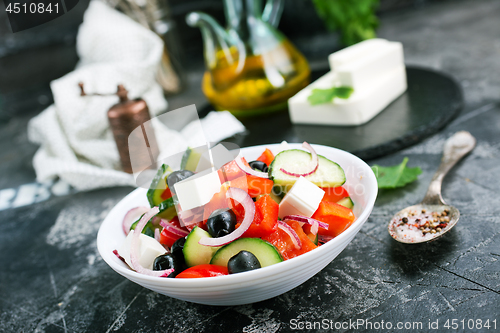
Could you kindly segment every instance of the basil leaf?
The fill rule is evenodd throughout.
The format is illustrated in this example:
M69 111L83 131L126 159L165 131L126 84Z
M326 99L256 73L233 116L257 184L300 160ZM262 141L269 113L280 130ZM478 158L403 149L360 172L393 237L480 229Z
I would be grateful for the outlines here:
M393 166L388 167L384 167L377 165L371 167L375 174L377 179L378 184L378 188L385 189L391 189L395 188L402 187L416 180L422 172L421 168L419 167L410 168L406 167L408 160L405 156L401 164Z
M336 87L335 90L337 99L338 98L344 99L348 99L353 92L354 91L352 87L342 86L340 87Z
M339 98L346 99L350 97L354 90L350 87L342 86L340 87L335 87L328 89L313 89L311 94L308 98L308 100L311 105L315 105L327 103L332 102L335 97Z

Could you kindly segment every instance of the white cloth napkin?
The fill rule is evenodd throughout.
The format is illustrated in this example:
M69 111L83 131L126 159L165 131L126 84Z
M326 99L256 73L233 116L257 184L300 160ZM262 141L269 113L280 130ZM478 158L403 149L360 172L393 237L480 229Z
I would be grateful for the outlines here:
M141 97L147 102L152 117L167 110L167 103L163 96L162 89L154 79L163 51L163 43L158 36L123 14L96 0L90 2L77 36L77 51L81 60L75 70L61 78L50 83L55 103L31 120L28 126L28 136L30 141L42 145L33 158L33 163L38 182L44 182L58 177L78 190L88 190L96 188L125 185L135 185L133 176L122 171L117 149L107 118L107 110L119 101L116 96L101 97L101 96L81 98L78 83L83 81L86 92L97 92L102 93L115 92L118 84L123 84L129 92L129 98ZM210 142L218 141L245 130L244 126L228 112L212 113L200 122L205 133L215 133L214 137L207 138ZM189 125L180 133L167 128L158 121L154 127L158 142L167 143L159 146L161 152L175 144L177 150L189 145Z

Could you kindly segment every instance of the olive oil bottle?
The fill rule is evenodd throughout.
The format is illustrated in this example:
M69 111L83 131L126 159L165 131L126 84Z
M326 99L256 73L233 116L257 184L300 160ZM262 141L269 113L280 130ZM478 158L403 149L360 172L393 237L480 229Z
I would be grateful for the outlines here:
M288 99L308 84L310 79L310 71L306 58L275 28L281 12L281 1L268 1L262 15L260 0L224 0L226 17L229 25L225 31L213 18L203 13L195 12L188 14L187 21L189 25L200 27L204 41L204 54L207 69L202 79L202 89L207 98L217 110L228 110L237 116L257 115L278 110L284 109Z

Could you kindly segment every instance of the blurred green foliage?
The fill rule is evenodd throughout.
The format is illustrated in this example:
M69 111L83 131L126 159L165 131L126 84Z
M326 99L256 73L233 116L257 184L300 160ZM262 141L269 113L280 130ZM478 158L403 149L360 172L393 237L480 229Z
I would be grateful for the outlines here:
M323 19L327 29L334 31L340 30L342 41L345 45L352 45L364 40L376 37L375 29L378 27L378 20L375 13L380 0L312 0L314 4L319 17Z

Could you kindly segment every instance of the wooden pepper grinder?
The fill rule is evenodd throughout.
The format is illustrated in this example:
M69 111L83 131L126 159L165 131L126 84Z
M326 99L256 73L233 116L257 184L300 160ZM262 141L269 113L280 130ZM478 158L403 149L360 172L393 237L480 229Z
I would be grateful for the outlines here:
M81 96L92 96L90 95L102 96L117 95L120 101L109 109L107 114L109 122L118 150L123 170L128 173L137 173L147 169L155 169L159 150L151 123L150 113L147 104L143 99L139 98L132 100L128 99L128 92L122 84L118 85L116 94L100 94L96 93L90 94L86 94L84 90L83 83L79 83L81 91ZM133 133L134 138L130 137L130 142L134 142L129 147L129 137ZM131 164L131 156L134 160ZM134 129L141 127L141 130ZM146 143L144 145L139 143Z

